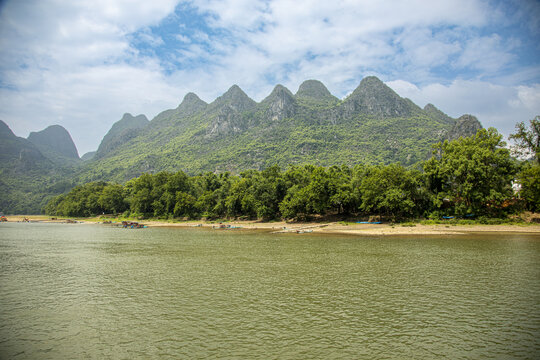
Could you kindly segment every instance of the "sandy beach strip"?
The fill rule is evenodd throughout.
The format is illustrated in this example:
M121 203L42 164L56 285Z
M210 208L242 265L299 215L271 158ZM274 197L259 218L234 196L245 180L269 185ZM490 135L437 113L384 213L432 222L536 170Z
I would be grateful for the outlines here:
M273 233L289 233L302 234L306 233L355 235L359 236L394 235L455 235L473 233L496 233L500 232L511 233L523 233L540 235L540 224L506 225L486 225L476 224L472 225L440 224L431 225L423 224L365 224L334 222L325 223L303 222L296 222L290 223L282 221L272 222L248 221L225 221L221 222L189 221L172 222L155 220L133 220L151 227L167 227L190 228L223 229L236 231L249 230L258 230ZM65 223L67 219L63 218L53 218L43 215L6 215L8 222L21 222L27 219L31 222ZM87 219L75 219L79 222L86 223L99 223L104 220L97 218L89 218Z

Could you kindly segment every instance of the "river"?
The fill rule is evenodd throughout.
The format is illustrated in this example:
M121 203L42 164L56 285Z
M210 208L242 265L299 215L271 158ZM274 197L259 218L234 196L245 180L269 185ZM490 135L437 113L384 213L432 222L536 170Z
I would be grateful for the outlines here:
M0 227L0 359L147 359L151 358L176 359L383 359L534 359L540 355L540 237L536 235L507 234L454 236L366 237L302 234L271 234L255 231L160 228L130 230L101 225L20 223L2 223Z

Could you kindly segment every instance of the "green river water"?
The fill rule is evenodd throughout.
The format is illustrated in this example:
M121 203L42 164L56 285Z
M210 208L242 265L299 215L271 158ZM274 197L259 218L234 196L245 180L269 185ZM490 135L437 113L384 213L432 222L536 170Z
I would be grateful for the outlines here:
M391 237L366 237L302 234L274 234L236 230L220 230L156 228L133 230L98 225L5 223L0 225L0 359L9 359L395 359L540 359L540 237L536 235L504 234L453 236Z

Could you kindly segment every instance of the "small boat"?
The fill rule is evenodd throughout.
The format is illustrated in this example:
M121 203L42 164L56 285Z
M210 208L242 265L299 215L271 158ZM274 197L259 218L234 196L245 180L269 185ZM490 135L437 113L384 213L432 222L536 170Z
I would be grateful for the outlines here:
M214 229L238 229L243 227L241 226L236 226L228 224L220 224L216 226L215 225L211 227Z
M139 222L134 222L122 221L122 226L123 228L138 229L143 228L147 228L147 226L142 224L137 223Z
M364 221L355 222L358 224L380 224L383 223L379 221L375 222Z

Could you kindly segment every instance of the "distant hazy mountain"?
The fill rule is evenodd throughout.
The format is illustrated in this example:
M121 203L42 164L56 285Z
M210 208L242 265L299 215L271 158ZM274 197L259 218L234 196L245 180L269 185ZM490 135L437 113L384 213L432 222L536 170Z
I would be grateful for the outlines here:
M83 161L87 161L93 159L96 154L96 151L92 151L88 152L83 155L82 155L80 159Z
M39 149L42 154L50 160L56 163L62 164L67 161L78 161L79 157L77 149L68 131L63 127L59 125L52 125L41 131L37 132L31 132L27 139Z
M453 119L430 104L423 109L408 99L402 98L376 77L366 77L346 99L340 100L331 94L323 84L316 80L306 80L294 94L282 85L277 85L268 97L258 103L251 99L236 85L208 105L192 93L188 93L177 108L164 111L148 122L142 117L138 122L128 114L114 126L104 139L96 157L83 172L84 180L99 179L123 181L145 172L184 170L192 174L203 171L230 171L237 172L247 169L261 169L274 164L284 167L293 164L313 163L321 165L400 162L405 165L412 165L429 157L432 144L441 140L474 134L481 126L477 119L471 116ZM112 147L108 136L120 122L128 131L125 136L119 136Z
M39 168L52 165L39 150L38 147L26 139L16 136L4 122L0 120L0 169L4 169L11 168L12 170L17 169L30 169Z
M62 131L43 131L31 136L36 144L29 140L16 136L4 122L0 121L0 211L8 214L13 213L38 213L51 196L58 195L74 186L74 176L75 165L79 158L74 157L73 148L63 147L61 143L69 143ZM60 143L57 147L46 145L50 136L57 139ZM71 141L71 137L67 133L67 138ZM63 154L58 152L66 150Z

